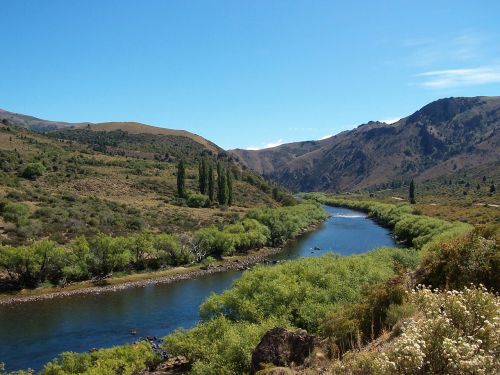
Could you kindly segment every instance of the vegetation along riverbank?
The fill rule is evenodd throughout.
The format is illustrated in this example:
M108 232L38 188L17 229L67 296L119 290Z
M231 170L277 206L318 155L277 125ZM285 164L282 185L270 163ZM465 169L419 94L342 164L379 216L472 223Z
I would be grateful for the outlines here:
M403 203L398 205L370 202L339 200L327 195L305 195L306 200L314 199L323 203L365 210L371 216L393 228L395 235L410 244L412 248L384 248L360 255L342 257L334 255L289 261L271 268L259 266L248 271L229 290L208 298L199 309L203 321L191 329L178 331L164 338L163 349L171 355L183 355L190 361L192 374L239 374L251 371L252 352L266 332L275 327L306 330L318 338L317 348L307 362L284 369L285 373L304 373L310 370L314 373L357 374L437 373L455 365L459 374L468 365L471 354L465 348L475 344L475 353L481 353L475 366L491 374L500 365L494 351L499 339L499 298L493 293L498 291L498 246L492 236L468 224L454 223L415 214L412 207ZM145 343L99 350L92 353L65 353L45 367L41 374L99 373L114 374L119 367L122 374L133 374L144 368L153 368L161 361ZM475 322L468 321L467 315L460 314L460 309L473 310ZM404 340L417 341L419 349L408 348ZM435 289L415 287L425 283ZM458 359L454 362L447 359L454 354ZM459 345L460 352L449 351ZM471 283L484 286L470 288ZM447 315L445 322L439 317Z
M154 283L167 283L182 279L192 278L232 269L245 269L270 257L280 251L279 246L305 232L311 230L328 215L316 204L303 203L293 206L270 209L251 209L243 219L219 228L214 226L195 231L192 237L180 239L173 235L162 234L156 235L146 232L136 236L116 237L101 234L90 239L79 237L64 247L45 239L23 247L0 246L0 267L8 274L3 283L22 289L0 295L0 304L4 304L86 293L97 293L120 290L129 287L145 286Z

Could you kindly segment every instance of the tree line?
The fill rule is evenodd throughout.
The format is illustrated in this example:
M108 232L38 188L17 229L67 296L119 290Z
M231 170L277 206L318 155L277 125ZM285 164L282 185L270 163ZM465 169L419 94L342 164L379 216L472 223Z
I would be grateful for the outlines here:
M186 178L186 168L184 160L180 160L177 166L177 194L179 198L188 199L188 205L196 207L201 207L205 205L210 205L216 202L220 205L229 206L233 205L233 183L234 177L229 167L218 160L216 167L217 179L215 179L214 166L208 159L204 158L199 162L198 171L198 186L199 194L189 194L186 188L185 180Z
M218 258L253 249L261 248L266 245L277 245L296 236L305 228L311 224L326 218L326 212L316 203L302 203L298 205L273 209L256 209L249 211L245 218L219 228L215 226L200 229L194 232L192 236L177 236L169 234L155 234L146 231L135 235L114 237L106 234L99 234L91 238L79 236L64 247L53 241L45 240L36 241L28 245L19 247L0 245L0 271L7 275L12 288L34 288L45 282L49 282L55 285L91 279L100 279L116 272L130 272L147 269L154 270L164 267L186 265L201 261L208 257Z

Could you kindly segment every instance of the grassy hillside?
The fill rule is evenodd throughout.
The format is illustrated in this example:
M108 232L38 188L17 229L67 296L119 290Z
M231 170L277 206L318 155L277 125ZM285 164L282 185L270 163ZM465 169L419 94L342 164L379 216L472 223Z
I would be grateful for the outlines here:
M31 239L48 238L63 244L79 234L92 235L101 232L116 235L132 234L147 229L154 232L171 233L190 232L204 226L231 222L242 215L248 207L280 205L272 196L273 187L252 172L247 171L220 151L214 152L216 146L207 147L183 135L161 135L126 132L122 130L98 131L83 129L61 131L47 134L39 134L14 126L9 122L2 122L0 126L0 237L3 243L15 244L26 243ZM218 160L229 166L234 176L234 207L189 208L185 202L176 198L176 164L182 157L187 163L186 184L188 189L198 191L198 160L206 158L215 164Z

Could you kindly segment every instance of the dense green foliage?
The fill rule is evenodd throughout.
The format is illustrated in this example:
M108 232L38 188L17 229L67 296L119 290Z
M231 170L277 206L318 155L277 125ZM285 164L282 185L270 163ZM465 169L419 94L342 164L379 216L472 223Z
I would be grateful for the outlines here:
M140 342L133 345L119 346L108 349L103 349L90 353L80 353L66 352L61 354L60 357L47 364L39 375L68 375L72 374L93 375L133 375L153 364L155 360L154 354L149 344L145 342Z
M463 294L440 294L438 299L429 297L429 291L414 298L405 292L414 280L432 283L436 287L462 287L471 282L482 282L492 288L498 288L498 248L495 241L486 239L467 224L455 223L418 215L409 204L398 205L333 199L321 194L306 195L323 203L364 210L374 219L392 228L398 237L414 247L410 249L379 249L366 254L343 257L333 255L289 261L274 267L260 266L247 272L229 289L219 295L212 294L202 305L199 311L204 321L192 329L178 331L165 338L165 349L173 354L186 355L193 363L192 374L241 374L249 369L252 350L266 331L276 326L303 328L327 338L329 356L344 356L344 361L333 364L332 373L372 374L424 373L430 362L433 373L439 373L447 366L455 366L457 373L473 365L489 370L495 366L492 354L495 329L487 326L498 313L498 302L492 301L492 295L481 290ZM307 201L295 206L272 209L251 209L244 220L221 228L211 227L196 232L194 246L202 256L229 254L266 243L277 244L295 236L308 225L324 218L325 214L317 204ZM382 354L345 352L360 347L395 326L405 334ZM463 306L475 316L482 314L480 321L471 321L459 311ZM444 309L452 322L438 320ZM424 342L427 346L409 350L410 344ZM476 349L484 350L479 357L474 354ZM408 273L408 269L416 269L416 273ZM410 325L401 324L410 320ZM456 362L450 365L449 358Z
M255 209L248 212L245 219L234 224L228 225L221 229L214 226L198 230L194 235L196 245L203 254L214 256L225 256L255 248L259 248L267 244L272 245L277 245L295 237L303 230L310 225L325 219L328 215L319 205L310 203L303 203L293 206L271 209Z
M325 211L315 204L307 203L274 209L266 208L252 209L247 213L247 217L254 219L267 226L270 230L269 244L274 246L281 244L287 240L296 237L299 233L310 225L326 219L327 215Z
M194 363L193 374L240 374L248 370L252 350L266 331L275 326L281 326L305 328L313 332L317 331L322 318L334 307L353 302L358 302L365 287L385 280L392 276L395 268L402 258L409 260L414 255L405 253L405 249L382 249L364 255L345 257L331 255L288 262L271 268L264 266L258 267L247 272L228 290L219 295L213 295L206 300L200 310L205 322L188 331L179 331L165 338L165 348L175 354L187 355Z
M312 199L328 205L346 207L361 210L368 212L369 216L381 223L390 227L397 238L418 249L422 249L426 246L430 246L434 243L465 235L473 230L473 226L464 223L458 222L451 223L447 221L426 216L421 215L417 215L412 207L404 203L398 205L374 202L349 200L333 198L321 193L311 193L305 195L305 198Z
M176 237L166 234L154 235L147 232L137 235L125 237L113 237L103 234L87 239L81 235L64 247L52 241L45 240L37 241L25 246L15 247L0 244L0 268L8 274L13 282L19 287L35 287L47 280L54 284L74 281L85 280L91 277L102 277L117 271L138 270L146 268L157 269L163 266L175 266L192 263L196 257L189 247L182 246Z
M290 228L283 239L289 239L299 234L306 227L326 217L325 211L318 205L313 203L305 203L290 207L252 211L243 219L219 228L215 226L203 228L195 232L192 239L181 243L177 237L167 234L155 234L145 231L129 236L111 236L102 232L91 237L79 236L62 247L54 241L36 241L24 246L17 247L6 245L0 245L0 270L6 272L15 287L35 287L46 281L56 284L104 277L113 272L126 272L145 269L157 269L164 266L176 266L189 264L195 261L199 261L208 256L220 257L263 247L267 244L274 244L278 235L274 231L283 227ZM24 221L26 208L21 204L10 203L0 207L13 220ZM194 207L203 207L208 203L205 195L191 194L187 202ZM275 210L282 221L280 227L268 226L269 219L275 216Z
M219 316L200 324L189 330L179 330L165 338L165 347L173 354L185 355L190 360L194 362L191 374L202 375L238 375L247 372L250 365L252 351L258 343L266 331L278 325L283 325L284 322L273 320L259 323L239 322L234 322L223 316Z
M263 266L246 273L228 290L217 296L212 294L200 308L201 316L207 319L220 313L235 321L246 321L257 323L274 317L287 321L290 325L317 332L319 322L335 305L358 301L364 286L381 282L389 278L394 272L395 263L399 263L402 255L414 255L414 253L407 254L407 249L381 249L359 256L343 257L332 255L314 258L306 258L282 264L271 268Z

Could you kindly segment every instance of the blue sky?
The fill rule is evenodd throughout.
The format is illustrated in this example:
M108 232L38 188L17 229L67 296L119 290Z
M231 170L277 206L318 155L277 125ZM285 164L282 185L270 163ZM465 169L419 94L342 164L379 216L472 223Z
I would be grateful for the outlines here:
M259 148L284 142L321 138L372 120L390 120L408 115L432 100L453 96L500 95L500 1L421 0L417 1L286 1L264 0L213 1L91 0L82 1L50 0L44 1L0 0L0 108L53 120L95 122L125 120L193 131L226 148Z

